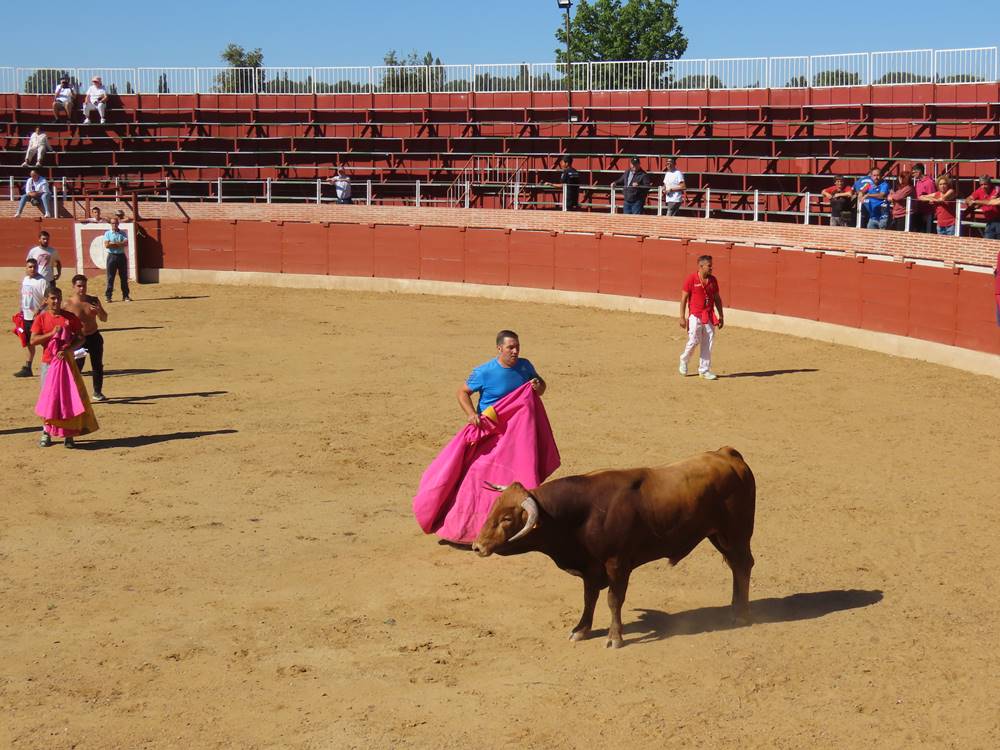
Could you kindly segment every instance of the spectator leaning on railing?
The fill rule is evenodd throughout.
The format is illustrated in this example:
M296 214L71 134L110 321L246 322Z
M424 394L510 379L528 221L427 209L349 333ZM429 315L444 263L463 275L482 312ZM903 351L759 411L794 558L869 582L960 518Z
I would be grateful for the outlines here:
M978 209L985 223L984 238L989 239L1000 239L1000 187L994 186L989 175L980 176L978 188L968 197L967 204L970 209Z
M24 185L21 198L14 218L19 218L25 206L30 201L35 205L41 205L45 218L52 218L50 187L38 171L33 169Z
M344 173L343 167L338 167L336 175L327 180L334 186L337 204L352 204L352 187L350 177Z
M630 161L630 167L616 180L611 185L623 188L623 214L642 214L643 207L651 182L648 173L641 168L639 157L632 157Z
M48 141L47 136L42 130L40 126L36 126L28 141L28 145L24 161L21 166L29 166L30 161L35 161L35 166L41 166L44 158L45 154L51 150Z
M885 199L889 192L889 183L883 179L881 169L874 167L867 176L861 178L855 183L854 188L859 197L859 202L862 202L862 225L869 229L885 229L888 221L887 204Z
M573 158L569 155L561 157L560 161L561 171L559 177L559 184L565 185L565 208L569 211L574 211L579 210L579 199L581 176L578 170L573 167Z
M54 98L52 106L55 119L58 120L62 113L64 114L69 122L72 118L72 111L77 95L76 89L71 85L68 76L63 76L55 88L54 93Z
M937 189L934 180L925 174L924 166L918 163L911 167L915 201L913 214L911 218L911 231L925 233L933 233L934 208L928 201L924 201L922 197L935 193Z
M683 202L684 192L686 188L685 179L683 173L676 169L674 157L667 157L665 164L665 171L663 184L665 193L664 202L664 214L668 216L674 216L678 214Z
M830 226L852 226L851 218L854 194L852 188L847 185L845 177L836 177L833 185L823 190L822 194L829 203L830 207Z
M912 211L912 200L914 193L911 172L905 170L899 173L897 185L888 195L891 216L889 228L896 231L906 231L907 214Z
M937 181L937 192L919 197L920 201L928 203L933 207L939 235L954 235L956 227L956 213L957 207L956 190L949 175L941 175Z

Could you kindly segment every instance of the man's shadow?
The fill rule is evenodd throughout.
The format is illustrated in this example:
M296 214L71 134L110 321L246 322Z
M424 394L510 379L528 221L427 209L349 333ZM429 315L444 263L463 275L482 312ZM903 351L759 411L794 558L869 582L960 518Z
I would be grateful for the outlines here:
M799 369L781 369L766 371L742 372L719 375L719 379L726 378L734 378L753 377L757 378L766 377L771 377L790 374L803 373L811 373L819 371L815 368L801 368Z
M883 592L879 590L833 590L794 594L785 597L751 600L751 621L753 625L814 619L836 612L869 606L882 601ZM744 626L734 620L731 606L701 608L672 613L648 609L635 609L638 619L623 623L623 634L626 638L626 644L656 641L675 636L692 635L733 629ZM591 631L590 638L607 637L607 629Z
M234 429L220 429L222 430L180 432L152 435L141 435L129 437L91 440L85 438L77 438L75 444L76 448L82 450L97 450L113 448L136 448L170 441L194 439L208 436L233 434L239 432Z

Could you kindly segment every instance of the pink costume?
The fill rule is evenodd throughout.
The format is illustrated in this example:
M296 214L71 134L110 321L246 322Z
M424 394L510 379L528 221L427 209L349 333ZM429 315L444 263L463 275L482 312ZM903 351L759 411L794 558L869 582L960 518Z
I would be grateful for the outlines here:
M413 500L413 512L424 533L435 533L442 538L459 543L469 543L475 539L497 497L497 493L484 488L484 480L502 486L518 481L528 488L538 487L560 464L560 457L543 404L529 382L497 401L491 408L497 413L495 422L484 414L479 427L470 424L463 427L428 467L423 474L418 491Z
M35 409L36 413L42 418L50 435L57 437L71 437L95 432L99 427L87 391L71 352L63 360L55 355L67 345L73 334L64 327L60 332L52 337L46 347L51 359Z

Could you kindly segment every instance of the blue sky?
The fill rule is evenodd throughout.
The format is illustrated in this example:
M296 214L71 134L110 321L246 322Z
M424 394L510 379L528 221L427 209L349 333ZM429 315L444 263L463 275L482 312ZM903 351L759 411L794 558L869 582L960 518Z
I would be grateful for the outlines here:
M219 66L218 52L230 41L264 50L266 64L278 66L328 66L379 65L386 50L432 52L446 63L546 62L553 60L554 30L561 20L555 0L340 0L280 2L273 0L168 0L128 3L93 0L47 0L44 17L78 19L69 25L47 21L35 31L28 8L22 3L0 28L0 66L130 67ZM1000 0L912 0L906 3L826 3L785 0L680 0L680 19L690 42L687 57L774 56L906 49L993 46L1000 44ZM93 19L107 21L107 33L97 27Z

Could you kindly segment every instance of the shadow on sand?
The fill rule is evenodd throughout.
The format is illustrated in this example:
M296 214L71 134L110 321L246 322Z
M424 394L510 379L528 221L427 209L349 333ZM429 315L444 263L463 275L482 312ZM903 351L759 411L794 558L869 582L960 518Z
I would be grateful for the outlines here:
M153 369L139 368L136 369L105 370L104 375L106 377L155 374L155 373L168 372L173 371L173 368L163 368Z
M749 372L733 373L721 375L718 378L732 378L753 377L757 378L764 377L771 377L789 374L818 372L817 368L803 368L801 369L783 369L767 371Z
M226 395L228 391L206 391L200 392L160 394L141 396L129 396L110 398L103 405L124 404L146 404L155 400L196 397L203 398Z
M89 440L85 438L76 438L76 448L80 450L98 450L116 448L136 448L171 441L195 439L208 436L233 434L239 432L234 429L220 429L222 430L177 432L154 435L146 435L118 438Z
M883 600L883 592L879 590L845 590L841 589L789 595L785 597L751 600L751 617L753 625L814 619L841 611L870 606ZM673 613L647 609L630 610L638 615L638 619L622 623L625 645L662 640L668 637L699 634L733 629L744 626L734 621L731 608L727 606L694 609ZM590 632L590 638L607 637L607 628Z

